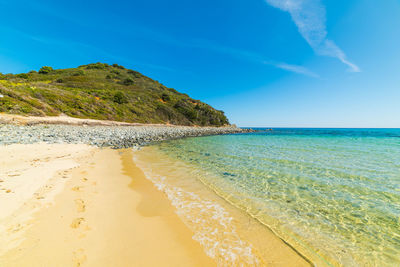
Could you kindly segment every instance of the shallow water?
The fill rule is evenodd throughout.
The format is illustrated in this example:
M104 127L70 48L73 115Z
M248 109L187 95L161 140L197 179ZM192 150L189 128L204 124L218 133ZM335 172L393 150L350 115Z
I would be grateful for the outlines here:
M400 266L400 129L275 129L256 133L190 138L164 142L153 146L154 151L191 166L194 177L212 189L229 202L263 223L302 254L312 261L328 265L363 266ZM242 252L251 255L251 244L243 244ZM249 262L257 260L248 256Z

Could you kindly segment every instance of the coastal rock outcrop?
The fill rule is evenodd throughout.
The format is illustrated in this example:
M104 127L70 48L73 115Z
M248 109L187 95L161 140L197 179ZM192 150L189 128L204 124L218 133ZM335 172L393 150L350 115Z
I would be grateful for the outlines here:
M83 126L61 125L41 125L25 126L6 124L0 125L0 145L15 144L15 143L24 144L28 144L41 142L50 143L62 143L87 144L102 147L125 148L143 145L154 142L172 139L210 135L231 134L248 132L248 129L242 129L234 126L220 127L200 127L178 126Z

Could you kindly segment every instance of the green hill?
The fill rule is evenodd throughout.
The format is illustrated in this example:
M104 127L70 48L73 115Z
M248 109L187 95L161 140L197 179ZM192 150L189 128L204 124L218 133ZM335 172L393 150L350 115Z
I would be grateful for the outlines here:
M173 89L168 88L157 81L151 79L134 70L130 70L116 64L110 65L102 63L95 63L68 69L53 69L49 67L42 67L38 72L34 71L20 74L0 74L0 112L28 115L43 116L53 116L63 114L73 117L130 122L151 123L169 123L179 125L223 126L229 123L224 113L198 100L191 99L188 95L180 93Z

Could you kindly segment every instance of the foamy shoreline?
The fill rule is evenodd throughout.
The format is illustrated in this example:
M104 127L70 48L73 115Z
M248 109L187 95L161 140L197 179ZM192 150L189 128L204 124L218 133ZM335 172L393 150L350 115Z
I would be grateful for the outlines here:
M196 167L175 159L162 152L157 146L148 146L134 152L134 161L159 190L164 192L175 208L178 215L182 220L194 233L193 238L199 242L207 254L217 261L219 266L308 266L312 265L310 261L290 246L263 224L225 199L212 188L202 181L202 176L212 175L211 173L199 171Z

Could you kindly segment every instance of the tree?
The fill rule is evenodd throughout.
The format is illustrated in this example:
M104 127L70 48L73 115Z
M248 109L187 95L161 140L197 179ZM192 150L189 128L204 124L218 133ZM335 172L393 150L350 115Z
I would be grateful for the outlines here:
M39 70L39 74L47 74L53 71L53 68L49 66L44 66Z

